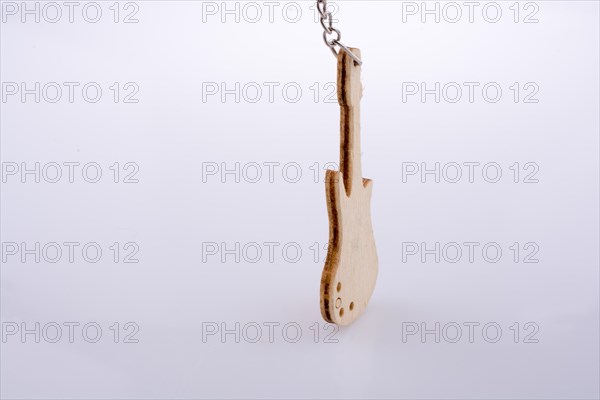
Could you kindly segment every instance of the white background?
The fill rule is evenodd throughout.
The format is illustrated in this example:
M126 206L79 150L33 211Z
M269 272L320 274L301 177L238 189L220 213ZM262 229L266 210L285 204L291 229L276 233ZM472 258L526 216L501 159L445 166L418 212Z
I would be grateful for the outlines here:
M403 13L410 5L397 1L341 1L335 17L344 43L361 48L363 56L362 143L363 175L374 180L372 211L380 265L377 287L367 311L357 322L334 333L335 344L324 340L334 327L325 325L319 313L319 285L328 233L323 177L325 164L339 161L339 107L326 99L336 74L335 59L323 43L312 2L277 2L272 24L265 3L258 2L263 18L251 24L254 13L239 2L240 20L230 15L221 20L222 3L137 1L136 23L121 22L136 7L119 4L119 21L115 24L113 2L100 2L103 17L95 24L82 19L83 1L69 24L66 6L57 24L3 13L1 29L1 81L20 83L79 82L72 104L65 91L57 103L8 95L1 101L1 167L72 162L99 164L103 173L99 183L86 183L79 168L71 184L64 166L60 182L4 174L1 195L3 259L1 271L1 318L5 335L10 327L63 326L61 339L51 344L45 335L6 335L1 345L1 394L3 398L567 398L599 398L598 150L599 114L599 6L595 1L559 1L519 2L519 22L514 22L514 2L497 2L503 14L495 24L482 17L483 1L476 7L472 24L461 1L462 18L457 22ZM480 243L472 263L465 252L457 263L404 253L407 243ZM417 95L404 98L406 83L480 83L471 103L466 89L457 103ZM418 175L403 177L403 163L461 165L467 161L481 164L470 184L465 166L457 184ZM65 253L57 263L9 254L9 242L33 248L36 244L80 242L72 264ZM264 89L261 100L202 95L210 82L232 88L256 82ZM210 241L230 249L258 242L264 254L253 263L254 252L209 255L205 248ZM104 89L99 102L89 103L80 96L82 85L96 81ZM103 250L101 261L92 264L81 257L81 245L95 241ZM231 169L240 162L239 184L233 174L202 175L211 162ZM96 344L85 341L80 328L90 322L102 327L102 336ZM497 243L504 253L498 262L485 261L480 250L487 243ZM496 184L482 178L481 165L498 163L503 175ZM503 88L495 104L482 98L481 87L491 81ZM233 330L239 322L240 343L233 334L204 336L208 325ZM490 323L503 329L498 342L488 343L481 327ZM288 83L303 89L297 103L283 97L281 88ZM137 263L123 263L125 242L138 245ZM439 322L440 335L407 335L407 328L422 325L432 331ZM536 163L538 183L524 183L524 163ZM137 84L136 103L123 103L124 84ZM136 183L123 183L126 162L137 164ZM123 343L127 322L137 324L136 343ZM526 242L537 245L536 263L524 263ZM537 87L536 103L524 103L527 82ZM294 328L282 334L284 324L301 327L303 335L293 344ZM80 323L70 344L64 322ZM295 168L282 175L282 165L300 166L301 178L294 184ZM253 322L264 328L259 342L249 343L255 334ZM273 103L263 82L277 82ZM116 241L122 249L116 263L109 247ZM479 323L471 343L465 323ZM261 165L262 179L252 184L255 173L252 162ZM271 344L265 323L278 323ZM117 104L109 87L116 81L121 91ZM271 261L264 242L278 242ZM267 163L280 163L269 183ZM522 171L516 184L511 166L517 161ZM116 184L111 166L117 161L122 169ZM452 344L455 324L462 326L462 336ZM521 90L516 104L511 86L517 81ZM517 263L510 246L516 242L521 247ZM113 323L119 322L119 343L114 343ZM534 10L537 23L522 22ZM297 23L293 10L303 11ZM520 334L515 343L515 322ZM320 87L316 102L314 84Z

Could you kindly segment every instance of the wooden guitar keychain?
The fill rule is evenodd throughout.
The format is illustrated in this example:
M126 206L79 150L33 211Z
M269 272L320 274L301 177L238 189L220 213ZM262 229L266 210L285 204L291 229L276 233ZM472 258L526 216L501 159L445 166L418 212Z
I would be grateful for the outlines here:
M340 109L340 171L326 170L326 195L329 223L329 244L327 256L321 279L320 295L321 313L326 321L340 325L348 325L358 318L366 308L375 286L378 270L378 262L371 220L370 205L372 190L372 180L362 178L360 144L360 102L362 95L362 88L360 77L362 63L360 50L356 48L348 48L340 42L341 32L332 26L332 14L327 9L327 0L317 0L317 8L320 14L321 24L325 30L323 34L325 42L337 59L337 92Z

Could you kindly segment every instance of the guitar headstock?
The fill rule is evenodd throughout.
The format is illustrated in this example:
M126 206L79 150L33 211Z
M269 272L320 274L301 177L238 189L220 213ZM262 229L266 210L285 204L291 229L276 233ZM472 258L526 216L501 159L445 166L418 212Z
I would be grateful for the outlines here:
M337 88L338 102L340 106L347 106L351 107L360 105L360 101L362 97L361 69L361 65L357 64L345 51L340 51L338 55L337 70ZM361 53L359 49L353 48L349 48L359 59L361 57Z

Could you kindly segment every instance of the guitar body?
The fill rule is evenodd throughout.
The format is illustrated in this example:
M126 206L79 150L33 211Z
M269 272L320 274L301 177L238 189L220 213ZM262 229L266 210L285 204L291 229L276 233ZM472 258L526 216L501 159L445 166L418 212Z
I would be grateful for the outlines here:
M341 172L335 171L327 171L326 181L327 205L330 224L329 245L326 261L321 280L321 310L323 318L327 321L341 325L347 325L354 321L366 308L374 289L378 272L378 262L371 220L370 206L372 189L372 180L363 179L363 185L357 187L350 197L346 195Z
M360 69L345 52L340 51L338 58L338 99L341 111L341 120L340 171L328 170L326 176L326 197L329 222L329 244L327 256L321 279L321 314L326 321L340 325L348 325L359 317L367 306L374 289L378 272L378 261L372 227L370 207L372 191L372 181L361 177L360 162L359 119L362 90L360 79ZM360 57L360 50L351 48L352 52Z

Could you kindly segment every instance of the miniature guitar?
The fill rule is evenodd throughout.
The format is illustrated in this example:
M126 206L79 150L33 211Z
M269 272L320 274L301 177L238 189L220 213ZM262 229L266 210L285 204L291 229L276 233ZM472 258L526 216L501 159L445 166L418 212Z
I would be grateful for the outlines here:
M341 114L340 171L328 170L326 174L326 195L329 220L329 247L321 281L320 299L322 316L326 321L340 325L347 325L357 319L366 308L374 289L378 271L378 261L372 228L370 208L372 189L372 180L362 178L360 143L360 101L362 96L360 54L360 49L342 47L337 56L337 91Z

